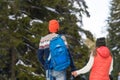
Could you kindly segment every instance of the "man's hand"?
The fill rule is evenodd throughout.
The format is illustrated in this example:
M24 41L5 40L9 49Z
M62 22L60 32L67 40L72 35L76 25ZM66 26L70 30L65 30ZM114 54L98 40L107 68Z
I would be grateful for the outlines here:
M78 75L76 71L73 71L71 74L75 77L79 76Z

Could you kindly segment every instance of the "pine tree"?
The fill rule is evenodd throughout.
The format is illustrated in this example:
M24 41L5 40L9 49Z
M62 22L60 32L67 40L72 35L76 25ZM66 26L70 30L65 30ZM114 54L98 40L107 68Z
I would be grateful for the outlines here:
M1 31L0 38L0 42L1 40L0 47L0 52L1 50L0 56L1 58L0 62L3 66L0 66L0 78L4 80L9 80L7 79L14 80L18 79L23 80L44 80L44 73L43 69L37 59L36 54L40 37L41 37L47 34L48 32L47 27L48 29L48 21L51 19L57 19L60 23L61 29L60 33L64 34L67 38L69 44L70 50L75 60L76 66L80 67L84 64L85 59L87 59L88 54L85 53L89 53L89 48L84 43L82 39L81 35L79 35L79 31L85 33L88 38L92 39L92 36L90 32L83 29L75 23L80 23L82 26L82 16L85 15L89 17L89 12L88 14L87 8L88 8L84 0L10 0L4 1L6 0L1 0L0 3L0 24L0 33ZM80 7L75 7L74 4L75 3ZM78 14L80 18L77 18L76 14ZM79 58L81 57L82 59Z
M120 36L120 0L112 0L111 3L111 11L110 16L108 20L109 27L108 28L109 35L108 36L108 44L109 42L108 46L110 47L111 51L112 55L113 53L114 62L113 75L115 79L116 80L117 80L116 77L117 79L118 71L120 71L120 63L119 65L120 59L120 40L119 42Z

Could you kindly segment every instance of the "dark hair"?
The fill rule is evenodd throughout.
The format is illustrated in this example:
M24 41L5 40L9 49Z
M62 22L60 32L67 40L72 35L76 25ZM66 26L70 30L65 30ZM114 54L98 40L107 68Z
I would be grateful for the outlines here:
M102 38L97 38L96 43L96 47L105 46L106 46L106 44L105 37L100 37Z
M99 47L102 46L106 46L106 44L105 37L100 37L102 38L97 38L96 43L96 47L93 51L93 56L96 56L97 51L95 50Z

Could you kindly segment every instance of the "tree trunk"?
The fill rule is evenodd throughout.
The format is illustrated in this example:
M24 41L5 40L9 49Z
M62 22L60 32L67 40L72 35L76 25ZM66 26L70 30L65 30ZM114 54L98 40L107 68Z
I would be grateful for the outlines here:
M11 59L12 59L11 64L11 80L15 80L16 76L15 78L15 68L16 56L15 49L13 47L10 49Z

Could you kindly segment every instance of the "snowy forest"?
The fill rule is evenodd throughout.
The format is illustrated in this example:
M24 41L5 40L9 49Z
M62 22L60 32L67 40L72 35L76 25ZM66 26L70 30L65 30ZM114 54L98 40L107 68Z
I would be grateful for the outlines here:
M89 6L87 6L85 0L0 0L0 80L45 80L45 72L37 58L37 52L39 45L40 38L45 35L48 34L48 24L49 20L53 19L57 19L59 21L60 25L60 33L65 35L67 39L71 55L77 68L78 69L82 68L87 62L89 58L90 51L94 48L95 44L95 38L90 31L86 30L82 28L83 24L83 16L91 17L90 16L90 14L88 10ZM114 62L113 70L111 75L113 76L113 80L117 80L118 72L119 70L120 72L120 40L119 42L120 34L120 0L112 0L110 4L111 4L110 11L110 16L108 17L107 24L108 30L107 41L107 45L110 49L113 56ZM79 80L84 76L88 79L89 73L86 73L86 74L76 77L75 80ZM67 79L70 80L70 79L71 73L70 75L71 70L72 69L68 68L67 73ZM86 37L86 39L84 39L80 33L84 34Z

